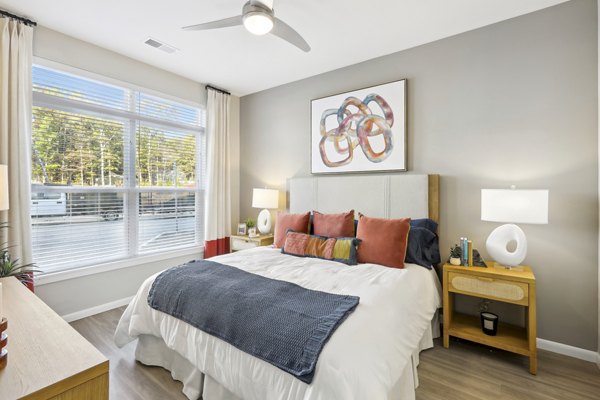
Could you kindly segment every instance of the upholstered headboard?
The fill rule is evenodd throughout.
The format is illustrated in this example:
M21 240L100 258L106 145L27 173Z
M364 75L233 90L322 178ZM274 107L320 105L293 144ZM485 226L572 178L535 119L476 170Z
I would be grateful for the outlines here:
M400 218L404 217L419 218L429 217L439 223L439 175L414 175L368 175L318 176L293 178L288 180L290 212L295 213L317 210L324 213L337 213L347 211L351 209L372 217L389 218Z

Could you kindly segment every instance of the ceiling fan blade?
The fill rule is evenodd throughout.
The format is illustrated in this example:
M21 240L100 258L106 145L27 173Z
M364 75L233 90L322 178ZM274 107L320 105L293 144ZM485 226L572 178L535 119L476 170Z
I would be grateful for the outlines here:
M271 10L273 10L273 6L274 0L250 0L250 4L254 5L257 3L258 3L270 9Z
M238 16L232 17L210 22L194 25L182 27L183 30L205 30L223 28L242 25L243 24L242 15Z
M309 52L311 49L310 45L302 38L302 36L291 27L281 20L275 17L275 23L273 29L270 33L292 44L305 52Z

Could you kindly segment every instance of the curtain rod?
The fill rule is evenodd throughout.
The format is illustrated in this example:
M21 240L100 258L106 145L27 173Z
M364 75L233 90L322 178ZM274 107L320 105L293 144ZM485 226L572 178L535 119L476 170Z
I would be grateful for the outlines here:
M0 9L0 15L2 15L12 19L15 19L29 26L37 26L37 23L24 17L22 17Z
M211 89L220 92L224 94L231 95L231 93L225 90L215 87L211 85L207 84L206 86L205 84L206 89Z

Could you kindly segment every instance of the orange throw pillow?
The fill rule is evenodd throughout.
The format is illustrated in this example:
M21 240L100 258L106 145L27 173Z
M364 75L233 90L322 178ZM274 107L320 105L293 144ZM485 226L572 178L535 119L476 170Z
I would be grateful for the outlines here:
M410 227L411 218L395 219L390 219L372 218L359 214L359 219L356 237L362 241L358 249L358 263L373 263L395 268L404 268L404 264Z
M317 211L313 211L313 234L316 235L330 237L354 237L354 210L348 211L350 212L338 214L323 214Z
M292 229L296 232L304 233L308 233L310 217L310 213L308 212L304 214L289 214L278 212L274 231L274 246L277 248L281 248L284 246L288 229Z

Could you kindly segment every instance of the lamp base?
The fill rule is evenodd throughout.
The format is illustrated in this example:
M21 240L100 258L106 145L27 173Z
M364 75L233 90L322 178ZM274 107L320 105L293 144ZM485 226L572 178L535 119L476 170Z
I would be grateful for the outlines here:
M494 263L494 268L522 272L525 270L523 266L519 265L515 266L502 265L498 263Z
M496 228L488 237L486 243L486 247L489 255L499 264L509 268L517 266L525 259L527 251L527 241L524 232L517 225L511 224L506 224ZM516 241L516 247L514 251L509 251L507 247L510 242Z
M264 210L261 210L257 218L257 222L256 224L258 229L262 234L266 234L270 233L272 225L271 215L269 211L266 209L262 209Z

